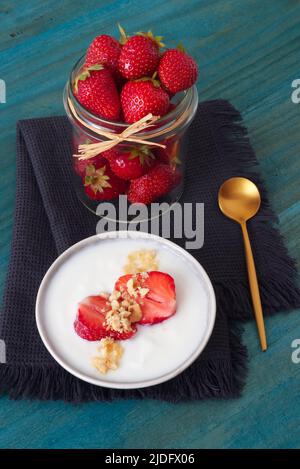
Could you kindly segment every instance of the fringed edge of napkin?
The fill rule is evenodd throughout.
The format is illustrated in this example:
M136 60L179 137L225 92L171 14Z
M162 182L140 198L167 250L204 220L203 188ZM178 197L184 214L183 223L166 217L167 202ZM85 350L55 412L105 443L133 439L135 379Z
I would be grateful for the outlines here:
M146 399L161 400L174 403L211 398L226 399L239 397L244 384L247 372L247 350L241 343L242 329L231 323L229 334L229 343L232 357L222 359L208 360L200 358L190 367L175 378L162 384L147 388L128 390L119 390L100 387L89 384L76 378L54 363L47 366L30 365L28 364L0 365L0 394L8 394L10 398L15 400L24 398L46 400L63 400L67 402L77 403L93 401L111 401L117 399Z
M264 313L268 315L300 308L300 290L298 284L298 274L295 260L290 256L284 243L284 239L277 227L278 223L278 217L272 209L268 200L267 191L262 178L257 170L259 165L249 139L247 130L243 123L242 115L227 100L208 101L209 113L212 123L211 128L215 130L214 136L217 150L221 158L234 160L235 174L230 176L243 176L251 179L258 187L261 195L262 205L257 215L247 223L250 235L252 230L259 229L260 235L260 243L259 248L270 253L269 258L271 263L276 264L277 271L281 274L265 278L258 275L261 297ZM214 282L218 306L225 312L229 318L235 319L246 320L253 317L253 312L248 283L244 281ZM241 165L236 169L237 162ZM255 245L253 245L254 254L255 258Z

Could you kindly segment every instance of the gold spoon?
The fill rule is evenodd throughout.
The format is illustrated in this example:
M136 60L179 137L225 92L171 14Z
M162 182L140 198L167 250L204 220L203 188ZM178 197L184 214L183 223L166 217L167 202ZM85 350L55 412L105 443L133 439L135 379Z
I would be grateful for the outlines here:
M219 190L218 198L219 206L223 214L240 224L243 234L245 251L249 282L253 305L258 331L261 347L264 352L267 348L267 344L265 328L258 284L254 260L248 234L246 222L258 212L261 202L260 194L256 185L251 181L242 177L235 177L227 180L223 183Z

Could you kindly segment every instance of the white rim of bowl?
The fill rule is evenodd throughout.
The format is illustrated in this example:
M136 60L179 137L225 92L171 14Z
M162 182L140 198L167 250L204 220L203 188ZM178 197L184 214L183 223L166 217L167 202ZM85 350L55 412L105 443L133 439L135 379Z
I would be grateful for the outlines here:
M38 331L43 342L48 351L60 366L76 377L91 384L108 388L123 389L137 389L160 384L173 378L180 374L194 362L204 349L212 333L215 322L216 314L216 300L214 290L212 284L208 275L202 266L190 253L173 242L169 240L153 234L144 232L123 230L121 231L112 231L94 235L84 239L73 245L62 253L52 264L44 276L39 288L36 300L35 317ZM173 370L158 377L147 380L132 382L114 382L90 377L68 365L55 351L49 341L42 325L41 316L41 303L43 292L49 280L56 269L71 255L87 245L99 240L110 239L125 239L129 238L136 239L150 239L169 246L174 250L185 256L201 273L206 285L209 296L209 302L210 310L207 327L203 338L193 353L179 366Z

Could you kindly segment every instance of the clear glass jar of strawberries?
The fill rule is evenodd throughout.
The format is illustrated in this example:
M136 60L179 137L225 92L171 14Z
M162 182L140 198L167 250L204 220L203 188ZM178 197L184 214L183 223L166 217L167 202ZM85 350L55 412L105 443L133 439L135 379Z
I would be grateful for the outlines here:
M117 204L119 195L126 195L129 203L142 203L148 205L154 202L167 202L171 204L179 199L183 191L186 154L186 132L196 113L198 102L197 90L195 84L198 72L196 62L181 48L164 50L160 37L154 37L152 33L138 33L128 38L120 26L121 37L119 41L108 35L102 35L95 38L84 57L77 62L72 71L64 92L64 103L66 111L73 128L73 161L75 189L81 201L90 209L95 212L101 201Z

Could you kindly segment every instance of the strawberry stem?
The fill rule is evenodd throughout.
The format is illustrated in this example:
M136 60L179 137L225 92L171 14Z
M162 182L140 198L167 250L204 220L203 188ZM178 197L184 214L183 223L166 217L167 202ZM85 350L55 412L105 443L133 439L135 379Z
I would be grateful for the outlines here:
M91 188L95 194L98 192L104 192L105 187L106 188L110 188L112 187L110 183L108 182L110 178L105 174L106 172L106 167L105 165L102 167L96 170L95 166L91 164L86 166L86 173L84 181L84 186L91 186Z
M154 36L151 30L147 31L149 32L144 32L140 31L135 34L141 36L142 36L150 39L157 44L158 47L164 48L165 46L166 45L162 42L163 36Z
M124 45L127 41L129 37L126 33L124 28L119 24L121 23L117 23L120 34L120 37L119 41L121 45Z
M150 148L146 145L142 145L137 147L132 147L130 150L130 155L127 159L132 160L138 157L141 165L142 166L146 163L149 167L150 165L150 160L155 158L154 154L152 153Z
M77 94L78 90L78 81L84 81L92 74L89 72L94 71L102 70L104 68L102 64L94 64L84 69L83 69L79 75L75 78L74 83L74 89Z
M185 53L186 52L184 47L182 43L179 43L177 47L178 50Z
M156 78L157 74L155 71L152 77L143 77L135 80L133 80L137 82L141 81L143 82L147 81L151 81L154 86L155 87L157 88L161 86L161 82Z

